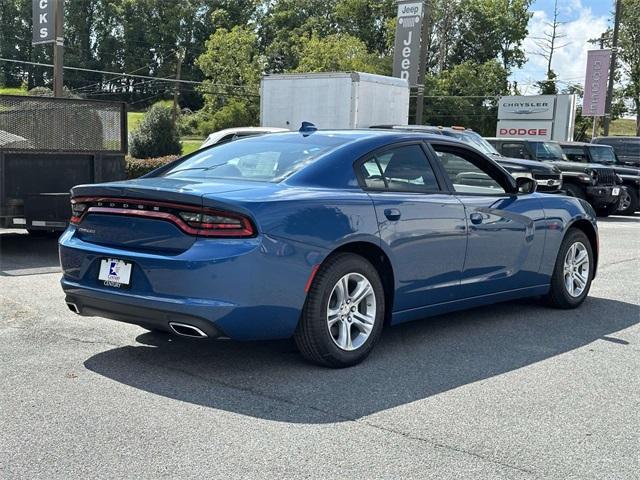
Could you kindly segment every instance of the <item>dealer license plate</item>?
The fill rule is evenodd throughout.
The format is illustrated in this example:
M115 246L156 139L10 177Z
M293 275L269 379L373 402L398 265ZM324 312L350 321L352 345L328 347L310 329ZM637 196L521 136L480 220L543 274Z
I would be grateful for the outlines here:
M620 193L620 188L616 187L612 189L612 196L618 196Z
M126 287L130 286L130 280L132 267L131 263L122 260L109 258L101 261L100 269L98 279L103 282L105 286L117 288Z

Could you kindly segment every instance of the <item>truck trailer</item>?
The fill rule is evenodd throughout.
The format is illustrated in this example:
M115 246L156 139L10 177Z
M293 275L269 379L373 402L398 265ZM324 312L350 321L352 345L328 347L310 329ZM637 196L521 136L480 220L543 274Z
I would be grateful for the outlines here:
M365 128L380 124L408 125L409 108L409 87L406 79L356 72L337 72L335 73L312 73L265 75L261 81L261 90L260 119L262 127L278 127L290 129L297 129L303 121L311 122L321 129L342 129Z

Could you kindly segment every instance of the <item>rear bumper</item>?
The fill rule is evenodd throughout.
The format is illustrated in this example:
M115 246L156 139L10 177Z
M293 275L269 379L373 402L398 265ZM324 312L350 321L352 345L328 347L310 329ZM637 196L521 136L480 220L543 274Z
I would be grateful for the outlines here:
M323 255L316 248L269 237L262 237L245 240L220 240L199 239L185 252L178 254L167 254L119 249L85 242L75 236L75 227L71 226L60 238L60 258L63 274L61 285L66 295L66 301L76 305L80 314L87 316L99 316L155 329L168 330L170 321L195 326L211 337L223 336L238 340L257 340L286 338L291 336L296 328L306 295L304 288L313 266ZM133 263L130 289L111 288L98 280L99 264L104 257L121 259Z
M212 316L218 317L234 308L230 305L195 305L186 300L182 302L170 302L160 299L138 298L133 295L106 293L79 285L62 279L61 284L66 295L65 302L69 305L75 307L75 312L85 317L101 317L141 326L151 330L162 330L170 332L169 322L175 322L194 326L205 332L209 338L227 337L220 327L215 325Z

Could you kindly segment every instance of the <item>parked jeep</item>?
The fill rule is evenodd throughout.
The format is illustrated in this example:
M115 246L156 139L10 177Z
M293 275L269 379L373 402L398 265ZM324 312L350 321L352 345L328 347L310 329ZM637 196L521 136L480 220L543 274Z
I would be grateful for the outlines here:
M636 167L640 167L640 137L636 136L610 136L606 137L597 137L592 139L592 143L608 145L612 146L620 163L627 166Z
M626 167L619 161L612 146L601 144L574 142L559 142L562 148L569 161L581 163L598 163L613 168L616 173L622 178L623 182L624 188L621 194L617 213L625 215L631 215L639 209L640 189L640 169Z
M572 162L567 159L558 143L553 141L532 140L516 138L487 138L488 142L492 144L502 155L545 162L551 162L563 172L563 188L568 195L584 199L589 202L600 216L608 216L617 210L622 189L622 179L616 174L612 168L599 164Z
M500 164L515 178L520 177L534 178L537 183L537 191L544 193L562 193L562 172L555 166L534 161L506 157L497 152L483 137L473 130L462 127L443 127L416 125L397 126L393 125L379 125L370 128L389 128L397 130L404 130L417 131L453 137L475 148Z

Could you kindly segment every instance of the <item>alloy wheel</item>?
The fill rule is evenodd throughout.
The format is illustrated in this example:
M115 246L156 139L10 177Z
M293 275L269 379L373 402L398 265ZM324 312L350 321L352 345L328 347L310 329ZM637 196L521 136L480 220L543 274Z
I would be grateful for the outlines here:
M587 249L582 242L576 242L571 245L566 254L564 261L564 283L568 294L572 297L577 298L585 291L588 283L590 269L589 254Z
M372 285L366 277L358 273L348 273L338 280L331 292L327 307L327 325L333 342L341 349L347 351L356 350L366 343L373 329L376 316L376 299Z
M626 189L622 189L622 194L620 198L617 210L621 212L625 211L630 208L631 204L631 196L629 193Z

